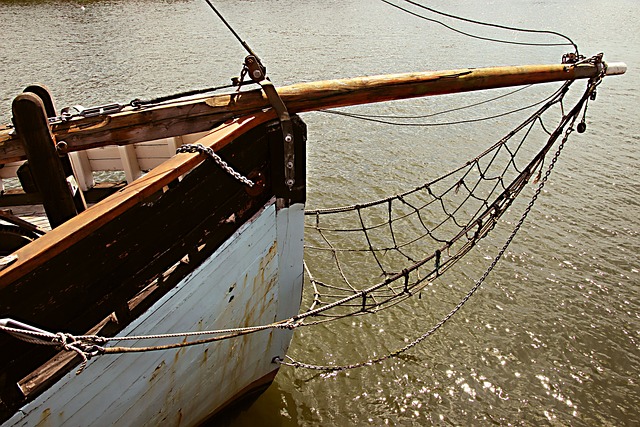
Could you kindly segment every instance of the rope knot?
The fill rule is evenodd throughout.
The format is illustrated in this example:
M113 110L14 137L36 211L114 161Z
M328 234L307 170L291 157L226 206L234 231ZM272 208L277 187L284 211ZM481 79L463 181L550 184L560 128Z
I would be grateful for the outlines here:
M58 332L53 341L57 343L60 347L66 351L73 351L83 359L76 373L78 375L84 370L89 360L94 356L104 353L104 348L94 344L88 344L79 338L67 333Z
M59 333L56 333L56 338L54 341L58 343L64 350L71 350L76 343L77 345L78 341L73 335L61 332L57 332Z
M283 329L293 330L299 327L301 323L302 322L298 320L298 321L291 319L284 323L278 326L278 328Z

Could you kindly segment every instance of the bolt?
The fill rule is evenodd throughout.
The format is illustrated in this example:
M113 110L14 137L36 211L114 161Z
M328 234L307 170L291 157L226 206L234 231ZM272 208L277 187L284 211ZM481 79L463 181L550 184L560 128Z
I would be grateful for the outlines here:
M60 141L56 144L56 148L59 154L66 154L68 151L68 144L64 141Z
M284 139L286 141L284 142L291 143L293 140L293 138L291 134L287 134Z

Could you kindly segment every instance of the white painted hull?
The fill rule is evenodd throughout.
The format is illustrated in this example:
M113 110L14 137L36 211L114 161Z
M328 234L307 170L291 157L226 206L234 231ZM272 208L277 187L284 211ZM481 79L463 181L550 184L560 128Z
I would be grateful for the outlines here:
M27 404L3 425L9 426L62 425L76 426L93 425L139 426L144 425L198 425L253 383L272 375L279 367L271 361L276 356L283 357L289 345L292 333L285 330L268 330L224 341L172 350L100 356L91 360L82 374L69 373L33 401ZM304 205L300 204L277 210L273 199L229 239L209 258L141 316L131 323L120 335L140 335L216 329L264 324L295 315L299 311L302 283L303 225ZM150 340L139 343L127 341L113 345L166 345L168 340Z

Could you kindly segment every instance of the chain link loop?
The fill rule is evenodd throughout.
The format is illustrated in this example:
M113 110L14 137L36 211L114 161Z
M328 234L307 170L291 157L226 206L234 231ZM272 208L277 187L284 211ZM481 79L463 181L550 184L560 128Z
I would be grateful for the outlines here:
M240 182L250 187L253 187L254 182L237 172L226 163L220 156L215 153L211 147L206 147L201 144L185 144L177 149L175 153L195 153L206 154L211 158L225 171L230 175Z

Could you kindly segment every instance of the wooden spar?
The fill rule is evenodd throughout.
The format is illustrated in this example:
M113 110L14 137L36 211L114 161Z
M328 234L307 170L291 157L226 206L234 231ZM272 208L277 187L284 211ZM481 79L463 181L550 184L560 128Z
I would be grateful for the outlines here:
M601 72L603 64L582 63L578 65L527 65L400 74L303 83L279 88L278 92L290 113L294 113L379 102L428 96L531 84L589 78ZM269 101L260 89L172 103L140 110L131 109L117 113L88 118L77 118L53 125L52 129L56 140L65 140L69 152L108 145L123 145L205 131L231 118L251 114L270 107ZM19 137L8 130L1 130L0 135L0 164L25 159L25 154ZM616 63L604 66L608 75L623 74L626 70L626 64Z

